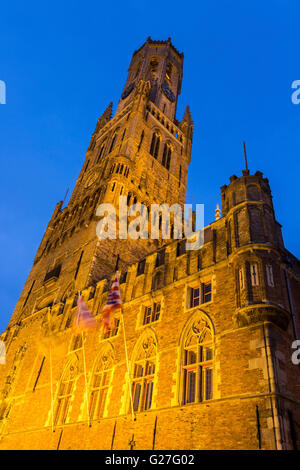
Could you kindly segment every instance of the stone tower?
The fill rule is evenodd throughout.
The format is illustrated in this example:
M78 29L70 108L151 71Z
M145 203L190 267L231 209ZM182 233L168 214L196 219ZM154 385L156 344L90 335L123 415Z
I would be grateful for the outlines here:
M183 55L177 51L170 41L152 41L149 37L147 42L133 55L125 85L115 115L112 117L112 102L98 120L89 145L82 168L67 206L62 209L62 201L57 204L35 257L34 264L12 317L11 322L19 320L35 308L65 299L67 294L95 285L100 280L111 275L115 267L117 254L121 255L119 267L124 269L129 265L160 246L160 241L98 240L96 233L97 218L96 210L100 203L112 203L117 209L119 195L127 196L128 206L139 201L149 207L152 203L185 204L187 173L191 155L193 124L188 106L180 124L175 117L178 96L181 88Z

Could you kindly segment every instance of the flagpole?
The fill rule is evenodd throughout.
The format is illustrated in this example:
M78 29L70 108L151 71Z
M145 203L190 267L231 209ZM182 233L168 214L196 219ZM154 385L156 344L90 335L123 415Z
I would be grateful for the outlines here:
M128 380L128 384L130 396L131 408L132 419L135 421L135 415L133 406L132 387L129 363L126 336L125 329L124 316L123 307L121 307L121 312L122 326L124 342L125 353L127 369ZM117 269L116 269L116 275L119 285L119 278ZM119 259L119 255L118 254L116 268L117 268L118 268Z
M135 421L135 416L133 406L133 401L132 392L131 381L129 364L128 355L127 344L125 330L124 318L123 309L121 309L122 326L123 332L124 342L125 350L126 362L127 366L128 384L130 396L131 408L132 419Z
M135 420L135 415L133 405L132 391L131 386L130 369L129 365L127 345L125 329L124 317L122 304L121 297L120 287L118 273L119 255L118 255L115 269L116 275L115 273L116 286L114 280L107 300L102 313L102 321L105 331L110 331L111 326L111 322L110 313L114 308L119 307L121 310L121 317L124 342L127 371L129 391L130 395L131 409L132 419ZM115 297L113 296L113 292L115 293ZM105 311L105 317L103 316Z
M87 415L88 419L88 423L89 427L91 426L89 409L88 390L87 378L86 363L85 352L84 343L84 339L83 330L81 334L82 338L82 345L83 357L84 371L85 383L86 399Z
M128 384L130 397L131 411L131 415L134 422L135 420L135 416L133 408L133 403L131 385L130 372L128 356L127 344L126 337L125 329L124 316L123 307L122 305L121 310L122 326L124 341L125 353L127 369L128 380ZM119 286L119 290L120 288L119 276L118 272L120 257L118 253L116 265L115 271L116 269L116 277L118 281ZM121 295L121 289L120 291L120 297Z
M81 332L83 359L84 372L86 401L88 424L90 428L91 425L89 406L88 385L87 376L86 361L84 341L84 329L88 328L87 323L86 325L87 320L83 318L81 321L82 310L81 312L82 305L83 303L85 310L86 308L85 316L88 312L89 316L92 316L85 304L81 296L81 292L79 291L77 302L77 314L75 327L77 334ZM94 320L94 321L96 325L96 321ZM79 306L81 303L81 307ZM83 325L80 324L83 323Z

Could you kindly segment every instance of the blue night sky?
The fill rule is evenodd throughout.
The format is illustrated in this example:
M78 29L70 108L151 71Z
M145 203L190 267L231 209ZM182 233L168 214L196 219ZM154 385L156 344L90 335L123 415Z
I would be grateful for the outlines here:
M0 232L1 250L1 267L0 278L1 300L0 332L6 326L30 269L37 249L56 202L63 199L67 188L72 189L97 120L111 100L115 111L132 53L150 36L154 39L165 40L170 36L175 47L184 53L184 76L177 116L180 120L186 105L190 104L195 126L195 132L191 163L189 171L187 200L205 204L205 223L213 221L215 205L220 202L220 186L228 183L231 174L240 175L243 167L242 141L246 140L250 171L261 170L270 180L277 220L282 224L285 243L291 252L300 258L300 248L298 240L300 201L299 189L300 151L300 106L291 102L291 83L300 78L299 44L300 40L300 3L295 0L233 1L219 0L179 2L135 1L121 2L35 1L2 3L0 19L0 79L7 83L7 105L0 105L0 152L2 176L0 206L2 223Z

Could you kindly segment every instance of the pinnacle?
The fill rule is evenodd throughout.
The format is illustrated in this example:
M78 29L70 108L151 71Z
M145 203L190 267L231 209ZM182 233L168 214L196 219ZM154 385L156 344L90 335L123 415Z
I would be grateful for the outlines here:
M188 104L187 106L182 119L182 122L186 122L189 125L193 125L192 115L191 114L190 107Z

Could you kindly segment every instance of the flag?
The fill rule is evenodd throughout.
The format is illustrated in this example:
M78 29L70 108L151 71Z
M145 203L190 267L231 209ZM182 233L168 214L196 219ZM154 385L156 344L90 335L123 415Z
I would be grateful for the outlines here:
M112 311L117 308L121 308L122 310L122 305L120 289L118 278L117 275L114 280L105 305L103 309L102 316L102 324L107 335L110 331L111 327L114 322L112 315Z
M88 330L96 327L97 323L93 315L89 310L81 295L79 295L77 302L77 306L78 306L76 319L75 324L75 329L77 333L80 333L84 331L84 330Z

